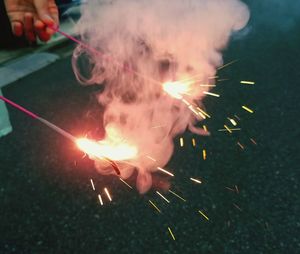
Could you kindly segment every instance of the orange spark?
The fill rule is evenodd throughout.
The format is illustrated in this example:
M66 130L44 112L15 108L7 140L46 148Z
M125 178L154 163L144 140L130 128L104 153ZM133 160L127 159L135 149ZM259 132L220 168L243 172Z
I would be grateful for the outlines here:
M206 160L207 156L206 150L204 148L202 151L203 160Z
M195 138L192 138L192 144L194 148L196 146L196 142Z

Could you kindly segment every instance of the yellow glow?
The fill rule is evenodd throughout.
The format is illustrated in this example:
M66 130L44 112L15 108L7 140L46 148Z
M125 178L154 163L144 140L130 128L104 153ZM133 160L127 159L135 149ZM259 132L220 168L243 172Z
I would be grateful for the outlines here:
M197 211L207 220L209 220L209 219L201 210Z
M177 99L182 99L184 94L188 94L190 92L191 88L190 85L194 83L191 81L185 82L177 81L171 82L173 81L170 81L168 82L163 83L163 90L171 96Z
M254 85L256 83L252 81L240 81L241 84L252 85Z
M176 240L174 235L170 227L168 227L168 230L171 236L174 241Z
M137 154L137 150L135 146L131 146L125 142L123 143L117 143L109 144L109 142L105 141L99 141L99 142L85 138L79 138L76 142L80 150L81 150L90 156L93 157L100 159L107 158L111 160L117 161L133 159Z
M250 113L254 113L254 111L246 106L242 106L242 108Z

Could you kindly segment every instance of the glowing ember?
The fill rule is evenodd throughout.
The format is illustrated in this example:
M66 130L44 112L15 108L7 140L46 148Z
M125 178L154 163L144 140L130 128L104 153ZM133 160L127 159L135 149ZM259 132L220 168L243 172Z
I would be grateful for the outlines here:
M112 144L108 144L108 142L104 141L99 141L99 142L87 139L88 138L80 138L76 140L76 143L80 150L81 150L93 158L104 159L108 158L109 159L115 161L120 161L132 159L137 155L137 150L135 147L131 146L126 143Z

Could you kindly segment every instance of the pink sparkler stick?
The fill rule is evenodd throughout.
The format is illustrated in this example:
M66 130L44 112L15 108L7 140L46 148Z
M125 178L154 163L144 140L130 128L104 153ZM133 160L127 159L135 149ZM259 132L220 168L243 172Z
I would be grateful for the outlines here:
M135 71L128 65L123 64L117 61L117 59L113 58L113 56L108 55L100 51L81 41L72 36L71 35L60 30L58 26L47 26L51 29L67 38L72 41L80 45L86 49L107 60L112 62L116 65L121 69L128 72L129 73L134 74L144 79L155 83L160 84L160 82L143 75L140 73L136 71Z
M53 130L67 138L73 142L77 143L76 142L76 138L72 135L54 124L41 117L18 104L8 99L3 96L0 96L0 99L17 109L24 113L28 116L41 122Z
M6 98L2 96L0 96L0 99L14 107L26 114L32 118L35 119L39 118L39 116L28 110L21 106Z

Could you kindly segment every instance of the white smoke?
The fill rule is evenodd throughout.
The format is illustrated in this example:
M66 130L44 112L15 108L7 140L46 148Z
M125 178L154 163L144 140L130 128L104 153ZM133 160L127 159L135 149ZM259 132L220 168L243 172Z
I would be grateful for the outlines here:
M198 120L182 101L170 96L164 92L161 85L164 81L175 80L197 76L197 81L208 84L213 81L209 78L216 74L216 68L222 64L222 57L221 50L225 48L229 40L231 33L242 29L246 24L249 18L249 12L247 6L238 0L91 0L83 7L81 19L77 25L77 30L86 44L104 53L104 57L79 45L74 53L73 64L76 76L83 83L105 85L104 91L98 95L98 101L105 109L104 116L104 123L107 134L106 139L110 139L114 136L122 137L123 141L132 144L138 148L138 156L129 162L120 164L122 178L130 177L134 169L138 169L137 188L141 193L146 192L152 185L151 173L157 170L157 167L164 167L171 157L173 150L173 138L180 133L184 132L188 127L194 132L202 134L201 130L194 127ZM203 93L209 88L194 82L191 87L187 97L190 102L197 102L200 106ZM88 70L89 78L83 78L78 62L81 55L87 55L89 59ZM107 174L114 173L113 169L109 169L100 161L96 161L96 166L100 173Z

